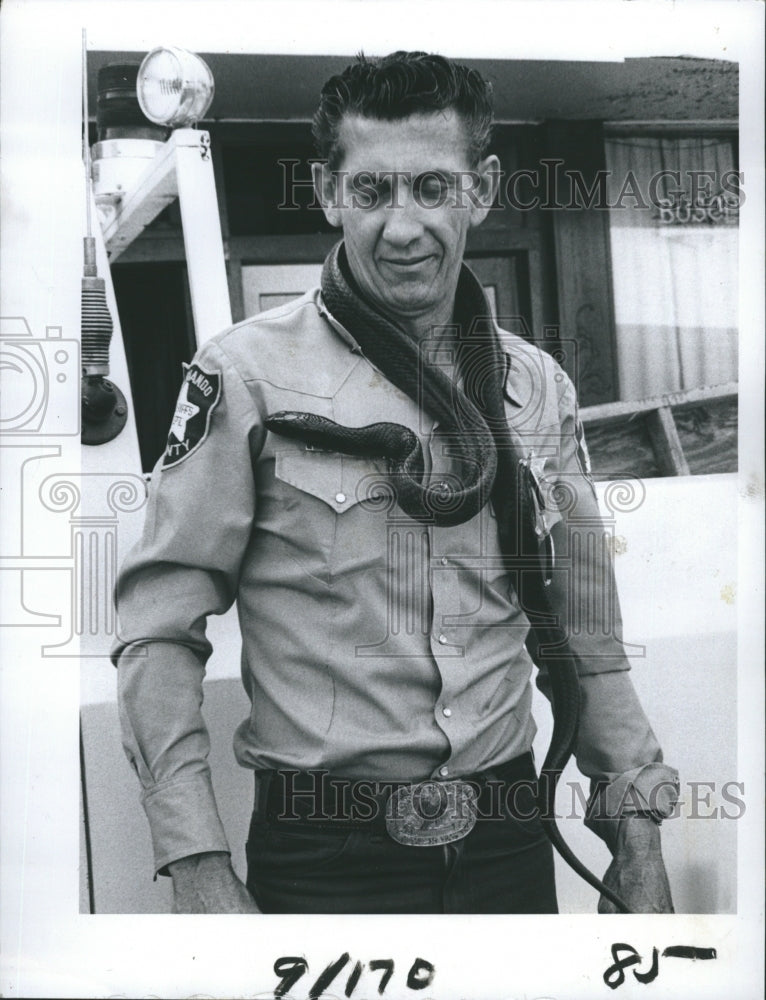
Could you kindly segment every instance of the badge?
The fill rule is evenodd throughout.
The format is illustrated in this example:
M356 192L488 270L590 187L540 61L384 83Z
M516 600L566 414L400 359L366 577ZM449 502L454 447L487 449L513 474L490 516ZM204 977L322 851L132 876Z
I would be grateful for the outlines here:
M596 493L593 477L590 457L584 435L584 429L579 417L577 417L575 433L576 437L576 459L581 472L584 477L588 482L595 497Z
M535 521L535 534L541 539L547 536L550 530L546 513L548 507L546 503L546 497L549 487L545 479L545 457L535 456L534 451L530 451L526 460L523 464L527 467L529 474L530 495L534 505ZM546 492L542 489L545 482Z
M195 363L183 365L184 373L184 381L180 392L171 424L162 464L162 468L170 468L177 465L199 448L208 435L212 413L220 398L221 392L221 372L208 372Z

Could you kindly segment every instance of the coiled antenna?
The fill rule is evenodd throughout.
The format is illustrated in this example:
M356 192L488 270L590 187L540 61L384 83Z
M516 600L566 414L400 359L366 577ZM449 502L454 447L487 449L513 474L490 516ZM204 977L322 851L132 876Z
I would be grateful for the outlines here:
M97 445L113 440L123 429L127 421L127 402L120 389L105 377L110 373L109 348L113 330L113 323L106 299L105 281L97 275L96 244L92 231L91 190L91 166L89 136L86 30L82 30L83 156L86 179L86 235L84 239L84 264L81 282L81 364L82 368L81 397L82 418L81 437L82 444Z

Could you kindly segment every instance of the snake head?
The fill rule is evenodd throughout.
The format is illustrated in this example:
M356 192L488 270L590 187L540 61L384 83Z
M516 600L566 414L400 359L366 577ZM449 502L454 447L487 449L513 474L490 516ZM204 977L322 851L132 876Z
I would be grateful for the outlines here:
M264 426L270 431L288 438L301 441L306 444L332 449L337 447L337 443L345 429L329 419L317 414L295 411L280 411L268 416L264 422Z
M303 424L307 415L296 411L279 411L279 412L269 415L265 421L266 428L279 433L283 428L295 427Z
M317 429L317 425L321 423L321 419L314 414L296 411L280 411L267 417L263 425L271 432L295 439L304 439Z

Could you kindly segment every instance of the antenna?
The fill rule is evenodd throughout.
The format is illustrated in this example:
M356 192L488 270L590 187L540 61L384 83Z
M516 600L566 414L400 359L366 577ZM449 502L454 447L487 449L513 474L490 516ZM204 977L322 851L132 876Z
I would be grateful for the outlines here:
M83 276L81 280L81 360L82 366L81 399L82 414L81 441L89 445L103 444L117 436L125 425L127 410L124 396L116 386L105 377L109 374L109 346L113 330L113 325L106 298L105 281L97 276L96 243L92 230L91 193L91 164L89 136L87 62L87 35L84 27L82 33L82 99L83 121L83 159L85 171L86 215L86 235L83 240L84 254Z
M91 163L89 137L88 83L87 76L87 33L85 28L82 28L82 94L83 116L83 159L86 175L86 200L87 222L86 231L88 239L92 237L91 201L90 197L91 189Z
M95 240L92 233L91 192L91 162L89 136L88 92L87 67L87 35L86 30L83 26L82 33L82 98L83 120L83 160L85 172L86 214L86 235L84 239L84 277L97 277Z

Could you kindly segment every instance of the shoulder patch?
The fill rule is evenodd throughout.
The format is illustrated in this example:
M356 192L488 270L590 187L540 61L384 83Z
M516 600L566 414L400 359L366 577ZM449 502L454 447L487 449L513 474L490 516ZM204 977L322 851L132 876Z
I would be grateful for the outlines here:
M208 435L212 413L220 399L222 382L220 371L206 371L197 364L183 364L184 380L171 424L161 468L170 468L179 464L200 447Z

